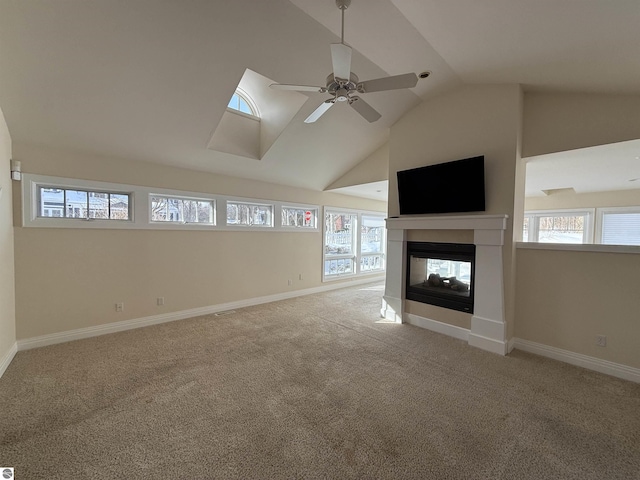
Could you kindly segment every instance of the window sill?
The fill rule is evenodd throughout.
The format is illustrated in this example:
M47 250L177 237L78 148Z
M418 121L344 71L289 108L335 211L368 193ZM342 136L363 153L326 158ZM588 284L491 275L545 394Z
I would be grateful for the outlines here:
M516 248L521 249L547 250L562 251L593 252L600 253L640 254L640 246L614 245L590 244L561 244L547 243L525 242L516 242Z

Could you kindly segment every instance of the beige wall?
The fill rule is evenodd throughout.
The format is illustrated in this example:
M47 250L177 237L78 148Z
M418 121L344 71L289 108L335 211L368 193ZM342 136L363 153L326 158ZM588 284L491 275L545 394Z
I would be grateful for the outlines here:
M16 294L17 339L26 338L142 317L242 300L320 286L322 262L322 234L318 233L126 230L27 228L15 228ZM387 207L384 203L340 195L317 192L130 161L94 157L68 152L55 152L23 145L15 145L14 156L22 161L23 172L212 193L381 211ZM125 302L124 312L115 313L115 303ZM165 297L165 307L156 306L156 297Z
M639 285L640 255L623 253L580 252L561 250L539 250L519 248L517 253L515 337L522 339L638 368L640 367L640 351L637 344L640 333L638 314L640 307ZM524 100L523 156L531 156L640 138L640 97L616 95L557 94L527 93ZM628 206L640 204L639 191L619 191L583 194L563 194L525 198L525 210L536 210ZM608 339L607 347L596 347L595 335L606 335Z
M538 250L519 248L518 253L515 336L519 338L640 369L640 350L637 345L640 334L640 296L638 292L640 265L640 255L608 253ZM596 347L595 342L596 335L607 335L607 347Z
M14 244L12 220L12 182L10 178L11 140L3 114L0 109L0 239L0 364L6 359L9 352L16 342L15 320L14 279Z
M522 94L519 85L476 85L464 87L421 104L402 117L391 129L389 163L389 216L399 214L396 171L481 155L485 156L486 214L505 214L509 216L508 225L505 235L504 262L505 286L505 309L509 334L512 330L514 293L512 225L514 214L516 180L524 182L524 178L516 177L519 156L522 110ZM451 192L456 195L464 192Z
M354 167L341 177L326 188L325 190L329 190L337 188L383 181L388 179L389 159L389 144L385 143L365 159Z
M640 138L640 96L618 95L528 93L526 93L524 97L524 117L523 121L524 131L522 157L527 157L637 139Z

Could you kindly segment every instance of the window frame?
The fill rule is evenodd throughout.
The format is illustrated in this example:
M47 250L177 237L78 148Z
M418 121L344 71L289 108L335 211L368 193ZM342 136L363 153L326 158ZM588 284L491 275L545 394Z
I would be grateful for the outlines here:
M360 273L372 273L384 272L386 269L386 242L387 238L386 233L386 225L383 220L387 217L383 215L374 215L364 212L359 215L359 257L358 264ZM362 229L364 225L363 217L371 217L382 218L383 222L382 231L382 237L380 241L381 250L373 252L362 252ZM380 268L364 270L362 267L363 259L366 258L371 258L380 257Z
M581 209L543 210L524 211L523 219L528 219L529 224L528 233L528 240L524 243L544 243L555 244L550 242L539 242L539 218L546 217L577 216L581 215L585 217L584 222L583 240L581 244L588 244L593 243L594 237L594 227L595 209L591 208L583 208ZM523 239L523 232L520 232L520 238ZM577 243L567 243L570 244L579 244Z
M53 219L56 223L61 222L121 222L134 223L134 192L129 189L118 188L118 186L106 185L103 187L95 184L91 185L75 185L65 182L60 183L55 181L50 182L46 181L42 182L38 182L32 190L31 215L31 220L37 222L48 222ZM104 218L90 217L91 204L90 199L90 193L109 194L107 201L110 215L110 195L121 195L129 197L127 206L128 214L128 219ZM41 205L43 210L46 210L45 206L41 204L43 189L55 189L62 190L64 200L61 208L62 216L47 216L41 215ZM71 217L67 216L67 208L66 191L74 191L86 193L87 199L87 217ZM51 211L51 206L47 208Z
M352 278L381 275L385 273L386 269L387 253L387 230L385 225L382 232L383 238L381 242L382 252L368 253L362 253L362 234L361 229L363 216L378 217L384 220L386 217L386 213L380 212L359 210L346 208L332 207L325 206L323 210L322 219L322 283ZM327 254L326 249L326 237L327 233L326 224L326 215L329 213L355 215L355 237L353 240L354 253L342 254ZM343 259L353 259L353 271L349 273L333 275L327 275L325 271L326 262L332 260L341 260ZM381 268L373 270L364 270L361 268L362 258L373 256L381 256Z
M320 206L311 204L243 197L151 187L31 174L24 174L21 184L22 206L22 226L29 228L70 228L180 230L243 231L262 231L307 233L318 234L321 230L318 224L313 228L298 228L281 225L281 207L308 209L320 212ZM39 204L37 196L38 186L73 190L96 191L104 193L130 193L130 219L117 221L102 219L94 219L54 217L38 217ZM214 215L215 223L187 223L151 220L151 195L205 201L213 201L215 206ZM227 201L263 205L273 205L273 227L259 225L226 225L226 207Z
M159 224L163 225L167 224L186 225L211 226L216 226L217 220L217 203L215 198L196 197L180 195L172 195L164 193L158 193L154 191L154 192L148 194L149 199L148 204L149 208L148 213L148 222L152 224ZM211 222L194 222L174 220L153 220L153 204L152 197L159 197L174 200L186 201L205 202L210 203L212 208L212 218Z
M604 225L604 214L640 214L640 205L638 206L612 207L600 207L596 209L596 220L595 239L594 243L611 246L619 244L606 244L602 243L604 231L603 229ZM625 246L637 246L635 245L622 245Z
M287 203L283 203L280 207L280 211L279 215L281 228L285 230L297 230L318 231L319 214L320 210L318 206L304 205ZM282 221L282 216L285 209L310 211L312 214L312 218L311 225L307 226L299 226L285 225Z
M238 87L234 92L228 103L226 108L229 112L247 117L252 119L259 120L261 119L260 113L256 103L253 100L245 91ZM245 101L252 113L247 113L229 106L229 104L235 95L237 95L241 99Z
M224 217L225 221L225 226L243 229L271 229L275 228L276 220L276 210L275 205L271 202L252 200L239 200L225 199L225 213ZM250 224L234 223L232 224L228 223L228 218L227 213L229 204L244 205L255 207L271 207L271 223L267 225L263 224Z

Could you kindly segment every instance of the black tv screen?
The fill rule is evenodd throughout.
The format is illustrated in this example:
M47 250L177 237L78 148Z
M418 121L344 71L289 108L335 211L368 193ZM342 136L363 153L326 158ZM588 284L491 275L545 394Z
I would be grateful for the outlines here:
M484 155L445 163L431 165L408 170L398 171L397 175L400 215L406 215L441 213L474 212L485 210L484 166Z

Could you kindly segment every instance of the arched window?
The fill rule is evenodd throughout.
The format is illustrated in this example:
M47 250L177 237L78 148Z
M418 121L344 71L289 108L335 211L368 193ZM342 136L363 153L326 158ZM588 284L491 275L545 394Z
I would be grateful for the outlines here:
M259 117L257 110L253 101L243 92L236 90L228 104L228 108L239 112L257 117Z

